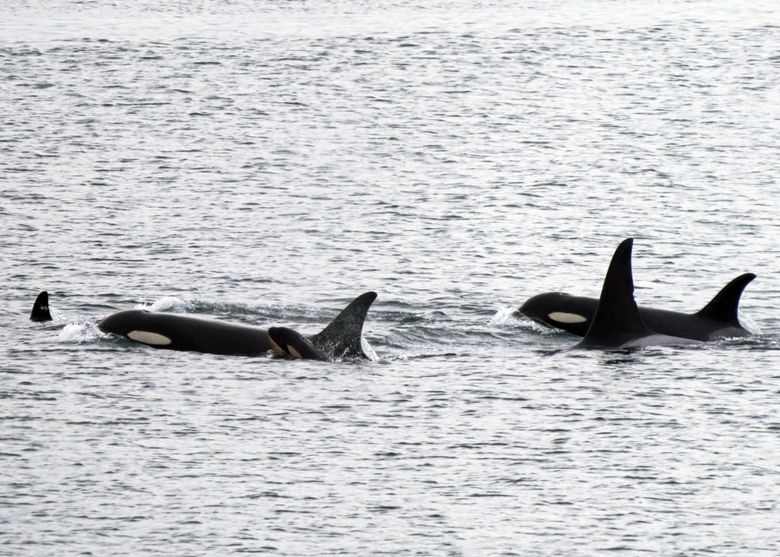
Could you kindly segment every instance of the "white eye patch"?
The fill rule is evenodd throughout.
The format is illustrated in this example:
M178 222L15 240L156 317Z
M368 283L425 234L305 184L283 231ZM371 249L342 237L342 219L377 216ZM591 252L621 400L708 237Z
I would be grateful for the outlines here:
M127 334L127 337L135 341L154 346L165 346L171 344L171 339L163 335L153 332L138 330L133 330Z
M573 324L586 322L588 320L584 316L577 314L565 312L553 312L547 315L552 320L561 323Z

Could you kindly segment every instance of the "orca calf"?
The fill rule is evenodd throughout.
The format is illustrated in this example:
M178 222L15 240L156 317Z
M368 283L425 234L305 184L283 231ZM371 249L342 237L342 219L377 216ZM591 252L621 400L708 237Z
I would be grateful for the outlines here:
M638 306L639 312L643 321L650 329L666 335L701 341L708 341L724 338L747 336L751 334L740 323L738 317L738 307L741 296L746 286L756 278L755 274L747 273L737 277L724 286L706 306L697 312L691 314ZM596 298L580 297L558 292L550 292L531 297L518 309L519 313L543 325L564 330L581 337L585 336L591 324L599 302Z
M268 331L268 336L274 353L281 356L286 355L296 359L312 359L323 360L328 359L312 340L291 329L282 327L271 327ZM362 351L360 347L355 348Z
M596 348L619 349L656 345L681 344L709 340L709 338L695 338L703 335L699 332L682 331L685 334L669 334L655 329L645 322L635 300L631 260L633 240L629 238L623 241L615 251L603 283L601 294L594 314L584 338L573 348Z
M324 360L349 359L369 359L362 347L362 332L367 313L378 294L367 292L358 297L339 313L334 320L319 333L305 337L289 329L271 329L295 334L278 334L273 341L267 330L256 327L185 315L143 310L128 310L112 314L98 323L98 327L104 332L115 334L155 348L228 355L259 356L273 349L277 355ZM43 291L34 304L31 320L42 321L41 316L48 303Z

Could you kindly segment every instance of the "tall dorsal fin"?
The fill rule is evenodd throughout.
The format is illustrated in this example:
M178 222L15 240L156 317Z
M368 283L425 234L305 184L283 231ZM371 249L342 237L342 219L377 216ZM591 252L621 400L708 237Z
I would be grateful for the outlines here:
M36 299L31 312L30 319L37 322L51 321L52 319L49 308L48 297L48 291L41 291Z
M652 334L642 320L633 294L634 290L631 261L633 239L629 238L623 241L615 251L604 281L598 305L591 324L585 336L578 346L587 347L619 347L634 339Z
M724 286L706 306L696 313L697 316L723 322L736 326L740 326L738 318L738 308L740 299L744 290L749 283L757 277L752 273L747 273L737 277Z
M369 308L378 295L374 292L366 292L355 299L327 326L319 333L310 338L315 347L332 359L347 358L367 358L362 348L362 330Z

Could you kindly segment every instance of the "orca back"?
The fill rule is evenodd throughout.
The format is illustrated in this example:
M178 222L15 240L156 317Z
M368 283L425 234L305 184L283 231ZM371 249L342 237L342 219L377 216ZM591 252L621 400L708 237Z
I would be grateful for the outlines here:
M260 328L179 314L141 310L137 309L118 312L103 319L97 326L103 331L126 337L131 340L157 348L229 355L259 356L271 349L266 331Z

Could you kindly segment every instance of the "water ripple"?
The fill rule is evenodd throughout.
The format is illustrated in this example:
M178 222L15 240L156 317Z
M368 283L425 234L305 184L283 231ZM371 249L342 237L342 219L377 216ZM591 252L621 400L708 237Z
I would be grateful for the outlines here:
M271 554L418 555L777 554L778 355L777 294L778 105L776 101L780 12L770 3L645 3L626 0L608 8L593 2L532 3L438 1L418 7L395 1L293 4L254 2L180 4L6 1L0 26L1 192L5 240L0 248L7 293L0 332L4 365L0 371L0 459L7 478L0 488L5 549L12 554ZM696 347L663 347L628 353L555 353L577 341L515 315L525 298L549 290L597 297L605 266L618 240L637 237L634 266L637 296L644 304L692 312L732 277L751 270L760 275L742 301L741 317L755 335ZM94 325L109 312L143 306L258 325L283 324L314 333L354 297L369 289L380 293L364 329L379 361L329 364L261 358L237 358L156 350L103 335ZM27 320L35 293L49 289L55 322L41 325Z

